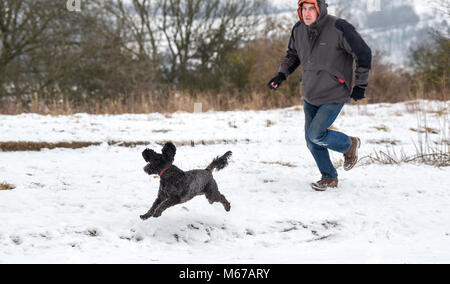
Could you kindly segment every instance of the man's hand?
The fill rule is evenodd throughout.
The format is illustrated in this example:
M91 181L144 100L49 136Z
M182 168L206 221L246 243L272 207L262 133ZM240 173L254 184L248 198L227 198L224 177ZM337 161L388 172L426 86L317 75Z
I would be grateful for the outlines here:
M286 76L282 73L280 71L276 77L272 78L270 82L268 83L268 87L272 90L276 90L281 86L282 82L286 80Z
M353 100L357 101L365 98L364 92L365 94L365 89L355 86L353 89L351 96L352 99L353 97Z

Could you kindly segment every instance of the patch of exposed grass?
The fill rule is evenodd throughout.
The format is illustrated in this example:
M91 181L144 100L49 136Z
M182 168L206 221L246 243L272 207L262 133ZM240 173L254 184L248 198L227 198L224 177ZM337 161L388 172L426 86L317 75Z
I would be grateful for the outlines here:
M238 126L237 126L235 121L231 122L230 120L228 123L228 124L230 128L238 128Z
M92 237L96 237L99 236L99 232L95 229L89 229L84 233L87 235Z
M271 162L263 161L260 163L274 165L279 165L287 167L296 167L296 165L294 165L289 162L282 162L276 161L278 162Z
M38 182L32 182L31 185L35 187L44 188L45 186L45 185Z
M450 114L448 110L448 108L444 108L446 109L434 110L429 110L428 113L433 114L433 115L438 117L447 116Z
M421 128L410 128L411 131L422 133L426 133L439 134L440 132L439 130L432 128L428 127L425 127Z
M55 143L41 142L17 141L10 141L8 142L0 142L0 151L8 152L21 151L39 151L43 149L56 149L58 148L75 149L83 148L93 146L98 146L102 144L102 142L59 142ZM181 141L170 141L177 146L189 146L204 145L227 144L248 143L251 141L248 139L241 140L233 139L224 139L220 140L205 140L195 141L191 140ZM107 141L108 145L113 146L127 147L130 148L138 146L144 146L153 143L149 141ZM152 142L163 146L167 141L154 141Z
M1 182L3 183L0 183L0 190L10 190L15 189L15 186L5 182Z
M156 130L152 130L153 133L166 133L172 130L164 129L158 129Z
M383 125L379 126L375 126L371 128L374 128L379 131L381 131L388 132L389 130L389 128L387 126Z
M3 151L40 151L41 149L45 149L66 148L75 149L92 146L93 145L100 145L100 142L62 142L56 143L38 142L34 142L20 141L18 142L0 142L0 150Z
M150 144L150 142L146 141L108 141L108 145L113 146L117 146L130 148L138 146L144 146Z
M402 141L393 139L386 138L384 139L371 139L367 140L367 143L374 144L382 144L397 145L401 143L401 142Z
M276 124L276 122L270 120L266 120L266 127L270 127Z

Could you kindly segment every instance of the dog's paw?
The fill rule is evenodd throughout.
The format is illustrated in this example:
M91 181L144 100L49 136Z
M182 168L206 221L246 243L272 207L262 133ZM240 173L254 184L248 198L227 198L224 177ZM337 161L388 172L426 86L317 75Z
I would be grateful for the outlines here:
M147 220L150 216L146 214L144 215L140 215L140 219L143 220Z

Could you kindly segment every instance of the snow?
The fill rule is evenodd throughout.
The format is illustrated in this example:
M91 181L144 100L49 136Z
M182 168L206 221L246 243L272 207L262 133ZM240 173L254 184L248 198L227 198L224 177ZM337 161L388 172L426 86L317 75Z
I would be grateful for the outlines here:
M321 177L305 144L303 127L304 119L301 106L275 110L160 114L150 114L47 116L28 114L14 116L0 115L0 141L43 141L47 142L78 141L104 142L100 145L75 150L69 149L44 150L37 152L0 152L0 180L14 185L16 189L0 191L0 263L450 263L450 185L447 181L450 169L414 163L392 165L363 163L364 157L380 150L415 155L419 140L440 143L449 139L448 102L418 101L397 104L347 105L333 126L347 134L359 136L362 140L361 163L347 173L339 168L339 188L323 192L315 192L308 185ZM220 190L231 203L231 211L227 213L219 203L210 205L203 195L168 209L159 218L140 221L139 216L147 211L156 197L159 179L143 172L142 150L148 147L160 151L163 141L185 142L194 140L195 146L178 146L174 164L185 170L206 167L214 157L231 149L233 156L228 167L214 174ZM106 142L110 141L149 141L147 146L128 147L110 146ZM425 127L436 129L438 133L425 135L412 130ZM332 153L332 160L337 163L342 160L342 154ZM419 106L424 111L414 112Z

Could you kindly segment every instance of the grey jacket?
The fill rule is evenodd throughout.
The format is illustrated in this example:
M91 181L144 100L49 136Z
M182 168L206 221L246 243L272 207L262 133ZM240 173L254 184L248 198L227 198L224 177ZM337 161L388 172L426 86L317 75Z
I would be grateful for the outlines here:
M314 23L307 27L303 21L297 22L292 31L286 56L278 70L287 76L295 71L298 66L302 66L302 77L303 99L309 103L317 106L328 103L344 103L349 101L353 85L353 62L356 61L355 80L355 85L363 89L367 87L369 71L371 67L371 50L351 24L344 20L327 14L327 5L324 0L317 0L320 11L318 18Z

